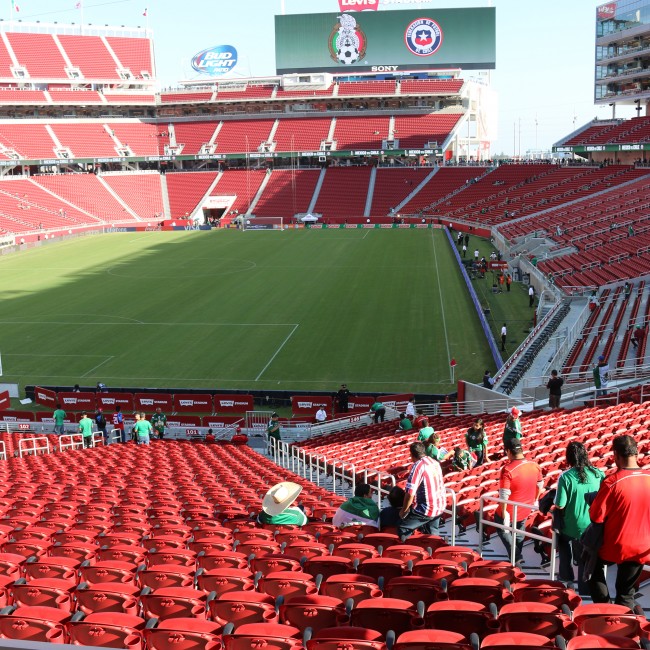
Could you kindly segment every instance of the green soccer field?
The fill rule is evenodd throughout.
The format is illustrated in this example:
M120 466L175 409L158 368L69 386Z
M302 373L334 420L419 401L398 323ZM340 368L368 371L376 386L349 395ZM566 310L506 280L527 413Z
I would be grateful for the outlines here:
M452 392L449 358L457 358L456 376L476 381L494 363L444 234L436 230L363 230L234 232L230 231L113 234L58 243L0 259L2 310L0 317L0 349L5 383L90 386L101 380L110 387L128 386L227 389L335 390L345 381L353 392Z

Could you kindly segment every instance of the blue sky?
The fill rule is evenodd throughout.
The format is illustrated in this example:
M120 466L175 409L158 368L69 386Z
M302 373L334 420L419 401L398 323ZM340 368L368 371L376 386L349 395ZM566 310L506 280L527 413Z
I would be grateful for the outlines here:
M611 116L611 107L595 107L593 100L595 9L601 3L593 0L491 0L438 0L434 2L382 5L381 12L399 9L486 6L495 6L497 14L497 69L491 73L492 85L498 96L498 139L493 146L493 153L520 151L549 147L561 137L594 117L606 118ZM174 85L177 80L194 78L189 62L195 53L212 45L231 44L238 49L240 59L237 70L240 74L258 76L274 74L274 15L281 12L281 0L84 0L84 22L99 25L149 26L154 32L158 76L164 87ZM21 10L12 16L26 21L79 23L81 12L75 8L77 0L16 0ZM338 0L285 0L286 13L308 13L338 11ZM5 21L12 18L11 0L0 0L0 15ZM618 107L616 116L633 116L633 109ZM148 18L142 15L147 7Z

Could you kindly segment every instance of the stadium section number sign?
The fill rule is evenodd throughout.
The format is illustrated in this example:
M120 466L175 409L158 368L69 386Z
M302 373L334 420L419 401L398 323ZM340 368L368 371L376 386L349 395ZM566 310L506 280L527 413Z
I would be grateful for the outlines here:
M319 72L341 73L346 71L371 72L394 72L424 69L460 68L465 69L494 69L496 48L495 27L495 8L480 8L367 12L279 15L275 17L276 74Z

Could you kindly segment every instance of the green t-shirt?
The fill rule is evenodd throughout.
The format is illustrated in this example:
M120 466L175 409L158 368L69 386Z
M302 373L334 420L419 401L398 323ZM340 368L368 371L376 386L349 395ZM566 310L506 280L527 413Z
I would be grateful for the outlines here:
M521 439L522 435L521 430L521 424L519 419L511 421L507 419L505 426L503 436L503 442L505 446L509 440L517 438L517 439Z
M587 468L585 470L587 483L580 483L578 472L574 467L562 473L558 481L555 505L564 509L564 526L562 532L573 539L578 539L590 524L589 509L584 497L588 493L598 491L604 476L603 472L596 467L593 471Z
M277 515L269 515L262 511L261 510L258 516L257 521L262 524L291 525L296 525L300 526L305 525L308 521L304 512L296 507L289 507L281 513Z
M452 463L453 467L459 470L465 470L471 468L472 459L471 454L466 450L462 450L459 456L452 456Z
M418 435L418 441L423 442L428 440L430 436L434 434L435 433L433 427L429 426L421 428Z
M436 460L440 461L440 457L446 454L446 450L442 449L438 449L435 445L431 444L426 446L425 451L426 455Z
M400 425L400 429L403 430L410 430L413 428L413 424L409 418L405 418L401 420Z
M86 416L80 420L79 425L79 432L85 437L92 436L92 420Z
M65 411L61 409L58 409L54 411L53 416L55 423L55 425L59 426L64 424L64 420L66 416L66 415Z
M149 421L145 420L139 420L134 424L134 429L136 436L141 437L149 437L152 430L152 427Z
M275 420L270 420L267 427L267 431L268 437L280 441L281 439L280 426L279 421Z
M166 415L156 413L152 415L151 424L156 430L160 432L164 432L167 421Z
M378 401L374 403L373 403L371 407L370 406L371 411L375 412L381 409L385 408L383 403L382 403Z

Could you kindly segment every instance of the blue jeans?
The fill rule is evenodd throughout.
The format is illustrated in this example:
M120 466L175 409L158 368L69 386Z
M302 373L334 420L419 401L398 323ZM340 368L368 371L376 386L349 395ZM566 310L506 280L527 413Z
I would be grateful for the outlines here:
M584 569L584 564L581 557L583 548L579 540L571 538L561 532L557 538L557 547L559 555L559 580L566 582L575 582L575 575L573 566L575 561L578 571L578 589L581 594L589 594L589 589L588 584L584 579L583 573Z
M427 517L410 511L405 518L401 520L398 526L398 536L407 538L412 535L416 529L426 535L437 535L438 533L441 516L433 517Z
M137 436L136 440L136 444L141 445L149 445L150 443L150 438L147 436Z
M510 561L512 545L512 536L510 532L502 529L497 529L497 535L501 540L505 548L508 559ZM515 546L515 562L518 562L522 560L522 553L524 541L524 536L517 536ZM495 513L494 518L494 522L501 525L505 522L499 514ZM526 519L516 522L516 528L523 531Z
M65 433L64 428L64 424L58 425L55 424L54 427L54 433L58 435L62 435Z

